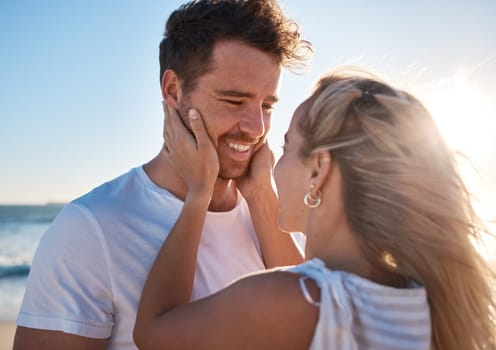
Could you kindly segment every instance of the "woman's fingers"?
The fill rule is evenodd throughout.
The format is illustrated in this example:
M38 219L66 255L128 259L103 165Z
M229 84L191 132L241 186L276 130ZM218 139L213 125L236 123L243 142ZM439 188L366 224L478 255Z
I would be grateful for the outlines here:
M175 108L171 107L168 105L166 105L166 125L168 136L169 134L170 141L174 142L176 137L177 137L177 133L180 133L181 129L179 128L184 127L180 121L178 120L179 116Z
M210 146L211 142L208 134L203 120L200 116L197 110L193 109L190 109L188 114L191 128L196 140L197 146L198 148Z
M183 145L187 144L196 145L193 135L191 133L184 124L181 118L176 109L164 103L165 126L164 129L164 142L167 150L169 151L173 150L178 143Z
M169 145L171 144L170 140L170 136L169 134L171 127L168 125L170 124L169 117L168 106L166 102L162 100L164 115L164 121L163 138L164 142L163 146L163 150L168 153L169 153Z
M194 191L201 189L203 192L205 188L212 189L217 177L219 169L218 158L214 145L211 141L202 118L198 111L193 109L189 110L185 120L181 118L176 109L164 103L164 112L165 116L164 129L164 150L167 154L168 158L178 173L188 185L189 190Z

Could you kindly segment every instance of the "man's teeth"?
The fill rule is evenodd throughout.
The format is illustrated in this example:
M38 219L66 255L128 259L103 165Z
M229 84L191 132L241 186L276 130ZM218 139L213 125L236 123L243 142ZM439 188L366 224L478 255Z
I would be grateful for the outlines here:
M232 149L238 152L245 152L249 150L251 146L249 145L243 145L231 143L228 143L228 146Z

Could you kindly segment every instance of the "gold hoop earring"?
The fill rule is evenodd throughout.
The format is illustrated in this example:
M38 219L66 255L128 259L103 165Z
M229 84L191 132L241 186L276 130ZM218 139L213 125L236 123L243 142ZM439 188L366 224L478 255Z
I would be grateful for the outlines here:
M312 208L316 208L320 206L322 200L321 198L321 194L320 190L318 190L316 198L312 197L310 190L304 197L304 203L307 207Z

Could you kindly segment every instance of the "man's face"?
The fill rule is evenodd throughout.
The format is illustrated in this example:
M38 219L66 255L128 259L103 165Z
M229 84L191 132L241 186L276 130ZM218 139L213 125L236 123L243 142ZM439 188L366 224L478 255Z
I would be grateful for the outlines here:
M270 120L273 106L278 100L277 94L281 72L281 68L272 56L238 41L224 41L216 44L212 54L212 69L206 74L198 78L194 89L178 101L180 113L183 117L187 115L187 110L192 107L197 109L203 117L209 135L217 150L220 166L219 177L226 179L233 179L244 175L249 167L250 161L255 152L260 148L270 127Z

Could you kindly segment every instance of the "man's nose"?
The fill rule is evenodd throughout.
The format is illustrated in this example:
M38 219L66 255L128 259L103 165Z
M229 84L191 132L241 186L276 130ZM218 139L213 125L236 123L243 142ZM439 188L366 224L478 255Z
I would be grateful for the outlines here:
M240 130L244 133L254 138L259 138L265 135L266 128L264 118L264 112L261 106L257 108L253 108L246 112L243 117L240 123Z

